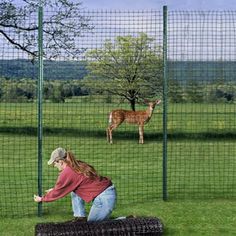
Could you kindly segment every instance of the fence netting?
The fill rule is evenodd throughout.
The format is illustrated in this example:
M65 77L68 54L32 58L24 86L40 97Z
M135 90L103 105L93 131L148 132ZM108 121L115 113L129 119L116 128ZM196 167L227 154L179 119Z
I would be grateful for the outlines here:
M107 142L106 131L108 124L109 112L114 109L131 109L131 104L124 96L131 79L136 80L130 88L135 93L149 94L144 98L152 100L160 99L161 91L160 86L153 94L147 81L139 80L138 76L143 78L145 73L157 73L160 79L161 60L162 26L162 13L157 11L138 11L134 12L106 11L93 11L91 12L82 12L80 17L68 18L68 22L86 22L89 26L81 33L81 37L70 40L75 35L67 33L67 43L73 42L79 50L77 54L71 55L61 48L56 46L56 53L52 48L45 49L50 44L53 49L51 35L52 25L45 25L43 29L44 35L43 41L45 54L44 65L43 100L43 132L42 191L54 186L58 173L56 169L46 165L52 151L57 147L64 147L74 153L77 158L93 165L100 174L111 178L117 189L118 195L118 205L134 203L161 198L161 186L162 150L161 133L162 129L160 107L157 107L149 123L144 132L144 139L145 145L139 145L139 131L137 125L123 124L113 132L113 145ZM8 215L35 214L37 209L36 204L32 200L33 194L37 192L37 112L36 95L30 100L21 101L17 100L0 103L6 107L2 110L3 116L8 111L10 106L20 106L23 114L18 123L21 135L12 130L7 130L5 122L2 126L7 133L3 135L3 139L8 140L10 135L16 142L22 142L20 149L23 157L17 156L14 162L7 158L2 156L3 160L9 160L13 168L21 160L22 166L16 174L15 169L4 172L4 177L8 180L3 185L1 208L2 215ZM10 59L7 63L11 66L14 61L18 69L24 72L15 77L17 82L23 76L27 84L32 83L36 85L37 74L29 78L29 73L34 66L29 59L22 61L23 55L18 56L18 50L14 49L11 51L4 48L8 45L4 42L1 47L8 51ZM58 213L72 211L70 196L53 203L43 204L43 213ZM140 97L139 102L133 105L138 110L146 110L147 106ZM6 145L5 150L19 154L19 147ZM27 183L25 187L23 183L9 187L9 181L15 181L16 178L20 183L22 178ZM46 22L54 13L44 9L44 21ZM94 65L98 51L103 57L100 65ZM157 69L147 63L154 59L159 65ZM15 192L25 194L13 202ZM101 68L108 73L101 76L97 70ZM32 183L25 179L25 168L29 173L29 178ZM141 87L142 82L144 92L135 90L135 86ZM120 68L116 69L114 60L118 60ZM109 62L111 69L101 66ZM155 82L154 77L152 83L157 87L160 80ZM113 75L113 81L109 84L108 77ZM89 65L94 73L89 77ZM6 58L2 54L2 63L6 63ZM142 66L142 70L136 66L137 62ZM11 118L18 119L13 112ZM23 206L29 206L32 208L26 210ZM110 52L108 61L105 54ZM14 211L10 211L9 206L14 208ZM29 117L31 111L35 112ZM131 78L129 72L133 73ZM10 74L9 79L14 76ZM128 66L129 71L124 67ZM27 204L22 203L27 200ZM147 60L143 60L146 56Z
M235 55L236 46L235 42L236 38L235 29L235 12L181 11L169 12L168 19L168 72L169 92L168 97L169 101L168 110L168 193L170 198L218 198L222 197L226 198L235 197L235 131L235 84L236 80L235 73Z
M0 182L1 186L0 197L0 216L21 216L27 214L36 214L37 210L32 200L33 193L37 191L37 105L36 101L37 87L37 62L32 62L32 55L29 55L26 50L22 50L16 47L17 43L22 44L25 38L30 37L32 41L30 48L33 52L37 46L37 32L34 31L20 32L12 27L5 27L2 25L14 25L6 20L3 22L1 17L0 29L5 33L0 33L0 144L1 142L0 153L1 164L0 167ZM37 12L34 13L33 18L23 17L21 22L23 27L27 28L34 27L37 23Z
M107 143L106 131L108 124L109 112L115 109L131 109L129 102L125 97L120 95L126 93L131 77L128 73L133 73L133 80L139 75L143 76L141 71L136 72L134 68L136 61L142 63L139 53L153 53L149 48L154 49L153 56L159 53L162 40L161 12L153 11L120 12L116 11L91 11L82 13L91 27L75 42L83 50L74 58L69 58L65 56L58 57L56 61L50 62L53 64L44 70L48 75L44 83L51 85L47 95L49 100L52 92L55 100L64 100L44 103L44 142L43 146L45 153L44 157L43 188L46 189L52 187L58 174L56 170L47 167L46 163L50 153L55 147L61 146L71 150L77 158L91 164L102 175L110 177L117 188L118 196L118 205L135 203L160 198L161 194L162 142L156 139L156 135L162 132L160 108L156 110L145 132L145 145L138 145L139 135L138 126L123 124L113 132L113 144ZM44 204L44 212L61 209L71 209L70 196L66 198L49 204ZM146 105L136 103L136 110L146 110ZM44 17L52 13L44 11ZM54 74L55 80L49 79ZM49 63L45 60L45 66ZM71 20L77 21L77 18ZM153 96L149 95L147 99ZM88 73L89 69L92 73Z
M38 62L35 55L30 55L27 49L37 52L37 45L38 32L32 30L22 34L8 27L3 28L7 35L18 42L23 42L26 38L32 40L30 47L25 50L7 39L4 35L0 33L0 107L0 130L1 152L0 179L1 186L0 201L1 216L15 216L32 215L37 213L37 204L33 202L33 195L38 189L38 178L42 178L42 191L54 186L58 173L57 169L46 165L51 153L56 147L63 147L73 152L77 158L90 164L102 175L110 177L116 186L118 194L118 206L158 200L162 198L163 138L163 114L162 103L156 105L151 117L144 126L144 144L139 144L139 130L138 125L123 123L113 131L113 145L107 139L107 130L109 123L109 113L115 109L136 110L147 110L149 101L162 100L163 80L168 79L167 108L167 191L169 199L184 198L235 198L235 172L236 162L234 157L236 153L235 140L236 125L235 118L235 72L236 57L235 12L206 12L172 11L168 13L167 50L167 78L163 78L163 12L156 10L144 11L82 11L79 16L68 19L60 25L70 22L81 24L81 33L78 38L67 27L61 36L61 40L54 42L52 36L53 24L43 25L44 73L42 109L43 140L42 149L42 173L38 173L38 120L37 100ZM70 195L55 202L43 204L43 214L58 214L72 212ZM23 28L37 26L37 12L34 17L22 19ZM43 18L46 23L55 12L44 9ZM136 119L141 120L152 113L138 114ZM67 52L75 48L73 55ZM56 33L62 32L60 27Z

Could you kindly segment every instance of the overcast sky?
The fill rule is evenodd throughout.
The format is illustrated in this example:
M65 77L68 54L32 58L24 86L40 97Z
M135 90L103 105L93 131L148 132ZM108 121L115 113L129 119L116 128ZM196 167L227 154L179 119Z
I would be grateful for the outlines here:
M163 5L167 5L169 10L226 10L236 10L236 0L83 0L83 5L86 9L91 10L101 9L124 10L138 10L149 9L162 10Z
M72 0L82 2L83 9L88 11L99 10L102 14L92 15L93 23L96 26L92 36L89 33L84 37L79 40L82 45L89 45L91 48L95 46L97 47L101 44L108 38L112 39L118 35L134 35L138 32L143 32L154 38L160 43L162 39L162 29L161 25L162 19L162 9L165 4L170 12L177 10L168 16L168 27L169 31L168 38L169 57L176 60L200 60L204 59L215 60L236 60L236 5L236 0ZM127 15L125 11L133 11L151 10L155 10L156 13L152 13L146 14L141 12L137 12ZM116 11L112 16L104 14L103 10L109 10ZM12 0L15 2L22 3L22 0ZM182 11L195 11L190 14ZM158 23L154 26L153 18ZM220 11L235 11L235 12L218 12ZM110 24L116 20L116 24ZM198 11L208 11L203 13ZM155 30L152 29L155 26Z
M146 9L162 10L163 6L167 4L168 10L197 10L216 11L214 10L231 11L236 10L236 0L72 0L78 2L82 2L85 10L102 10L100 9L109 10L148 10ZM12 1L22 5L23 0L14 0Z

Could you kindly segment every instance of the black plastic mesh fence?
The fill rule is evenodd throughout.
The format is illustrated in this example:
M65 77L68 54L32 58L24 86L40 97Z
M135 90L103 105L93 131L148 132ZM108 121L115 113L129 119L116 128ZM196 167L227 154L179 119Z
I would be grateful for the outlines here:
M90 27L75 43L85 50L77 55L74 60L63 56L52 62L52 65L47 67L47 61L45 61L45 84L51 84L51 89L48 93L48 102L44 104L43 118L44 122L44 141L43 148L45 153L44 158L43 189L52 188L58 173L53 169L46 166L50 153L55 147L62 146L73 151L77 158L87 162L94 166L100 174L110 177L116 186L118 194L118 205L157 199L161 197L162 142L160 133L162 129L160 107L156 109L152 118L145 129L145 145L138 145L139 133L137 125L123 124L113 132L113 146L107 142L106 132L109 112L115 109L121 108L131 110L129 102L124 96L130 86L141 88L138 76L144 76L137 64L147 73L150 68L150 73L159 72L159 67L153 69L141 64L145 57L153 57L159 55L162 38L162 12L152 11L123 12L115 11L94 11L82 13L85 18L89 21ZM70 209L70 195L65 199L44 205L44 211L51 211L55 207L56 211L64 205L66 210ZM136 104L136 110L146 110L146 105ZM44 16L52 14L50 12L44 11ZM57 80L49 80L53 74ZM64 100L51 102L51 99ZM94 73L87 73L90 69ZM154 60L161 61L158 57ZM161 94L161 88L158 93ZM73 21L77 21L76 17Z
M59 146L72 150L78 158L89 163L95 167L100 174L111 177L118 191L118 205L157 199L161 197L161 186L162 150L161 133L162 129L160 107L156 108L152 118L145 129L144 138L145 145L138 145L139 135L138 126L122 124L113 134L113 146L107 142L106 131L108 124L108 115L111 110L119 108L130 109L129 101L123 96L130 80L135 80L132 86L144 87L143 95L151 91L146 78L149 73L157 73L160 79L161 60L162 26L162 13L155 11L120 12L112 11L81 12L81 16L69 18L67 22L78 22L81 26L85 22L88 26L83 26L83 33L76 39L72 33L64 35L66 43L72 47L80 48L75 55L70 55L63 48L63 41L54 46L51 33L53 29L52 24L45 24L43 29L44 33L43 43L45 56L52 60L44 59L43 118L43 156L42 191L51 188L55 183L58 174L57 170L47 166L51 151ZM1 199L1 215L20 215L36 213L37 208L32 199L33 194L37 192L37 115L36 92L29 100L24 91L20 101L18 89L15 99L4 100L4 96L8 93L8 87L2 87L3 94L1 98L1 112L3 117L1 126L4 148L1 157L10 168L3 167ZM16 49L3 37L1 43L3 50L1 64L2 69L1 80L8 86L14 86L13 81L28 92L24 85L31 85L35 88L36 82L35 65L25 55L21 50ZM93 54L97 50L110 51L109 60L114 60L109 66L114 67L109 76L120 71L111 83L100 75L96 75L96 68L102 68L92 64L96 59ZM43 213L71 211L70 195L59 201L43 205ZM44 10L44 22L48 22L55 12ZM161 93L160 87L155 92L144 98L158 99ZM146 110L147 106L141 102L136 105L136 109ZM89 78L88 66L94 66L95 73ZM18 35L9 29L10 34L23 40L24 36ZM119 68L115 68L114 55L119 62ZM158 66L154 69L154 62L159 62ZM107 63L105 53L102 60ZM130 77L126 78L129 72L134 74ZM19 196L16 202L15 197L16 191ZM136 98L142 92L137 90ZM20 183L16 185L10 185L16 181ZM146 82L138 80L145 77ZM152 84L157 86L153 78ZM117 95L112 94L116 90ZM7 126L13 126L10 130ZM15 158L12 160L12 152ZM151 59L155 61L150 64ZM117 82L121 87L120 91ZM119 93L123 93L122 97Z
M35 101L35 96L37 89L37 63L31 63L32 57L25 50L17 48L17 44L23 44L24 39L30 37L32 41L29 49L35 52L35 45L37 48L37 32L33 31L20 32L13 27L13 22L7 19L3 20L5 14L1 14L0 27L0 144L0 158L1 162L0 169L0 183L1 187L0 196L0 216L21 216L27 214L37 214L37 209L32 200L32 193L37 191L37 105ZM26 28L34 27L37 23L37 12L30 18L22 16L20 24Z
M168 192L170 198L200 198L235 197L235 167L236 163L235 158L236 151L235 144L235 135L236 127L235 110L236 60L235 54L236 46L235 22L236 12L206 12L208 11L184 12L179 11L177 12L170 12L168 18L168 64L169 80L168 133L169 137L168 141Z
M109 112L118 108L130 110L134 105L136 110L147 110L144 99L151 100L162 99L163 77L163 13L159 11L90 11L81 13L75 18L68 18L67 22L77 22L83 28L78 38L66 28L64 36L67 48L76 52L71 56L59 41L54 45L50 33L54 28L50 24L44 26L44 50L45 54L44 67L43 100L43 156L42 191L53 187L58 174L57 170L47 166L51 151L59 146L72 150L77 158L87 162L94 166L100 174L111 177L118 190L118 205L150 201L162 198L162 157L163 153L162 142L162 105L157 105L151 118L144 128L144 144L139 144L139 131L137 125L121 124L113 133L113 145L107 142L106 132ZM234 22L235 12L178 12L168 12L168 61L167 65L168 75L168 138L167 189L169 198L200 198L235 197L235 153L236 149L234 144L236 127L235 120L235 44L236 39ZM37 82L37 63L35 58L17 45L14 45L0 32L0 80L1 84L0 95L0 130L1 152L0 179L1 186L0 201L1 216L19 216L36 214L37 208L32 195L37 192L37 181L38 177L37 166L37 98L36 94ZM43 212L58 213L71 211L70 195L59 201L43 205ZM19 43L27 38L25 33L21 34L8 27L3 27L4 32ZM37 51L37 31L27 31L33 43L28 50ZM21 25L28 27L37 25L37 15L21 21ZM55 13L44 9L44 22Z
M99 222L77 222L55 223L40 223L35 226L35 235L37 236L48 235L46 236L68 235L102 235L100 236L107 235L121 236L132 235L137 236L146 235L163 235L164 226L158 218L150 217L148 218L134 218L119 220L111 220Z

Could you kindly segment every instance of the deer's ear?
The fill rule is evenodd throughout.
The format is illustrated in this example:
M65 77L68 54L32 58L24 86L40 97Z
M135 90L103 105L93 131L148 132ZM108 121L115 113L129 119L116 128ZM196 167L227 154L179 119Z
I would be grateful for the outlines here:
M146 104L150 103L149 102L149 100L145 99L143 99L143 102Z
M156 100L156 103L157 105L161 103L161 100Z

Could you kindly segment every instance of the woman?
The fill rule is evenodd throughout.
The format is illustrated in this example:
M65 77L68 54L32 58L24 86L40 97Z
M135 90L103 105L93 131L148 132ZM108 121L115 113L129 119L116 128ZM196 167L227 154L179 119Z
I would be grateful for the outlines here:
M34 199L35 202L49 202L54 201L63 197L69 193L71 193L72 201L72 205L74 216L76 220L82 219L86 219L86 215L84 206L84 202L88 202L92 201L92 205L88 216L86 221L101 221L109 218L115 206L116 200L116 190L110 179L105 177L99 176L95 169L90 165L80 160L76 160L72 152L67 151L63 148L59 147L52 152L50 160L48 161L48 165L52 165L57 168L60 172L55 187L47 191L45 195L41 197L39 196L35 196Z

